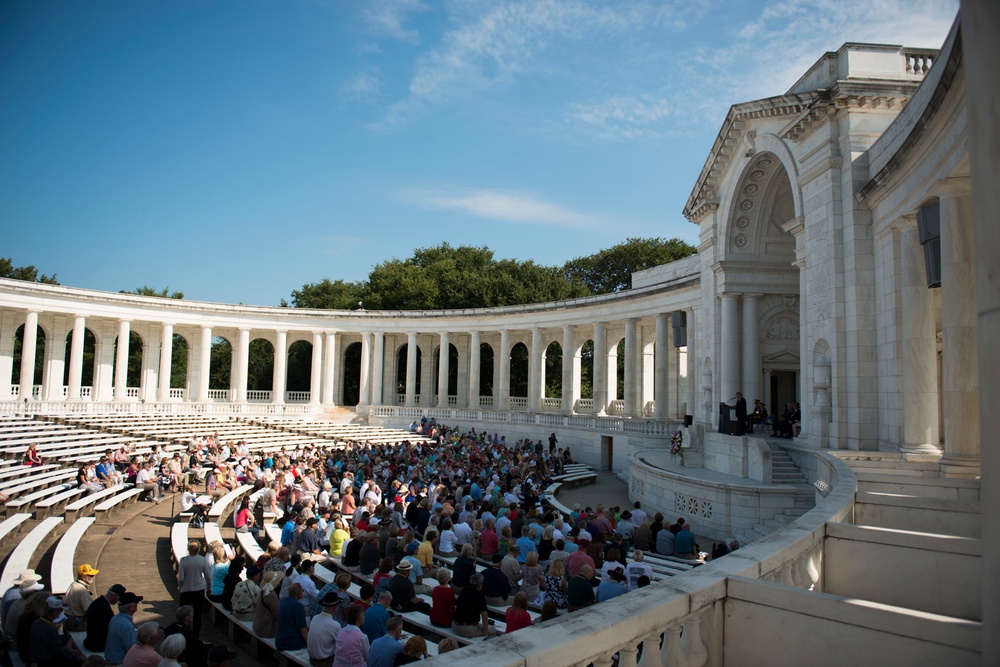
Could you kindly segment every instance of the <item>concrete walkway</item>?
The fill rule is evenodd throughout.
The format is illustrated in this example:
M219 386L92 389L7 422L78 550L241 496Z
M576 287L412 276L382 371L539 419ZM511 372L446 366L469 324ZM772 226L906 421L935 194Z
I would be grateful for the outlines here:
M177 501L172 510L179 513L179 494L168 494L161 504L138 502L119 511L110 524L92 526L78 548L76 563L89 563L100 570L95 582L95 590L101 594L117 582L124 585L126 589L144 597L134 618L136 626L147 621L155 621L162 627L174 622L178 605L178 586L170 548L171 500ZM269 660L263 663L253 658L249 652L249 643L232 643L223 632L210 622L207 611L201 625L201 639L212 644L226 644L238 651L237 663L242 667L259 667L263 664L274 665L276 661ZM227 542L234 542L234 529L230 527L221 529ZM191 537L203 539L203 530L190 529Z

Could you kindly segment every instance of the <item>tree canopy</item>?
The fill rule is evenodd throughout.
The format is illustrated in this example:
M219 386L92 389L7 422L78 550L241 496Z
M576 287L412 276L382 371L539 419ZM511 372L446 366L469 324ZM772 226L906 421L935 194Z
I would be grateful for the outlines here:
M34 265L15 267L11 258L0 258L0 278L6 278L57 285L59 284L56 278L56 274L48 275L42 273L39 277L39 273Z
M546 267L529 260L497 259L488 247L452 246L445 242L435 247L415 249L412 258L387 260L373 267L366 281L323 280L292 291L290 304L282 300L282 305L323 309L354 309L360 307L383 310L456 309L517 305L567 299L628 289L632 272L680 259L696 252L695 248L679 239L631 239L590 256L577 258L560 267Z
M131 290L119 290L123 294L134 294L144 296L167 298L182 300L184 297L184 293L179 291L170 292L169 286L158 290L155 288L144 285Z
M628 289L631 285L631 273L682 259L697 252L696 248L680 239L645 238L628 238L625 242L591 255L570 260L563 267L570 279L579 281L587 285L594 294L612 293Z

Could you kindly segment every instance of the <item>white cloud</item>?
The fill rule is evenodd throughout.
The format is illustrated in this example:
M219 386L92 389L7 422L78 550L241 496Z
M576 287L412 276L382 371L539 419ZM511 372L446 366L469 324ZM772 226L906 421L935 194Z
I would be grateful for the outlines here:
M601 221L597 217L574 211L558 204L547 202L531 194L500 190L479 189L463 191L440 191L410 190L402 193L402 198L415 204L426 208L457 211L476 217L509 222L576 228L591 228L599 225Z
M415 29L407 27L407 23L413 14L429 11L429 7L419 0L365 0L362 15L373 31L378 35L414 44L420 42L420 35Z
M377 74L373 72L359 72L345 82L342 87L341 91L344 97L350 100L362 102L371 102L377 97L381 89L381 82Z
M637 96L629 95L616 95L599 102L570 104L567 115L575 125L609 138L636 138L662 134L664 130L663 124L673 112L672 106L668 100L650 95Z
M391 123L404 120L413 112L431 105L438 105L471 92L512 83L544 71L566 67L545 58L555 47L570 42L586 50L592 40L613 36L628 38L635 30L655 27L672 31L684 26L684 21L671 5L658 2L580 2L572 0L529 0L525 2L465 2L450 4L453 27L443 35L439 45L419 58L409 85L409 94L390 108L388 118Z
M818 59L827 51L835 51L846 42L865 42L935 48L940 47L957 12L958 0L788 0L766 4L758 16L739 28L736 39L727 47L700 54L689 64L698 68L701 80L696 95L704 97L726 89L730 97L739 101L782 94Z

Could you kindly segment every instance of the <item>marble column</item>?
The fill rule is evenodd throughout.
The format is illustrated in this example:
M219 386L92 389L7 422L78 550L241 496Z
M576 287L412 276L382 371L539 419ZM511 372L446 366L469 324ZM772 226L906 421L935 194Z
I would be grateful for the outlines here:
M160 353L160 345L159 324L148 323L143 330L142 377L140 383L140 399L143 403L156 401L158 389L158 369Z
M120 320L117 341L116 365L114 379L114 402L124 402L127 398L127 378L129 351L130 322L127 320Z
M637 381L638 377L637 366L637 318L629 318L625 320L624 371L624 416L636 416L638 412L637 399L638 392Z
M940 191L941 243L942 363L943 377L944 454L940 462L942 476L950 477L978 477L980 449L979 428L980 419L979 404L978 346L976 328L976 293L975 270L976 257L972 226L971 197L968 179L948 179Z
M321 399L323 348L323 338L322 333L318 331L313 331L312 336L311 371L310 376L310 398L309 403L312 405L318 405Z
M323 392L322 399L324 404L331 405L338 404L335 398L334 387L336 372L336 348L337 334L334 332L327 332L325 338L325 360L323 372Z
M720 334L721 350L721 376L720 389L721 393L719 400L723 402L731 402L739 388L739 340L738 300L740 295L736 293L725 293L720 296L721 302L721 330Z
M19 397L23 402L24 398L32 399L32 392L34 381L34 373L36 352L38 317L38 311L27 311L25 323L23 328L20 373L19 379L20 389Z
M568 415L573 413L576 400L578 398L579 386L576 381L577 373L575 361L574 333L571 326L564 326L562 340L562 371L561 386L562 400L561 409L564 414Z
M197 391L195 397L195 401L202 402L206 402L209 400L212 342L213 334L211 326L202 326L201 331L199 351L199 362L198 385ZM236 368L231 364L230 375L236 372ZM230 386L232 386L232 376L230 379Z
M430 408L435 407L434 396L436 389L434 380L435 376L434 353L420 355L420 367L419 376L420 380L417 395L418 404ZM427 350L432 350L432 341L428 340Z
M86 318L82 316L75 316L73 325L71 342L69 366L68 389L67 400L79 401L81 397L81 391L85 333L86 327Z
M445 409L448 405L448 377L450 369L449 359L450 345L448 332L443 332L439 334L440 338L439 346L438 383L437 391L438 395L438 401L437 406Z
M43 400L50 401L65 401L63 380L65 368L66 337L68 332L66 326L66 318L58 315L53 317L49 336L45 339L43 379Z
M9 400L12 396L13 352L16 329L16 323L15 312L0 312L0 400Z
M700 364L698 359L697 336L699 332L697 325L697 317L695 309L687 310L686 322L687 326L686 367L686 405L682 416L690 415L694 418L697 414L697 401L698 383L697 370Z
M759 337L758 316L759 294L744 294L742 298L742 381L741 390L748 403L748 411L752 411L753 400L761 398L761 350Z
M371 405L376 406L381 406L384 402L383 392L384 384L384 360L385 338L384 332L374 332L372 336L372 365L371 388Z
M593 373L593 410L595 415L606 415L608 388L608 367L607 324L598 322L594 326L594 338Z
M405 407L414 407L416 404L417 355L418 348L417 345L417 335L414 331L407 334L407 350L405 392Z
M531 341L529 353L528 407L529 411L537 412L541 410L542 399L544 395L543 378L543 355L544 349L540 329L534 327L531 331Z
M499 358L500 366L499 388L497 409L505 411L510 409L510 332L507 330L501 330L500 347L497 355ZM497 360L495 357L495 364Z
M668 409L671 387L669 372L669 358L674 349L669 345L670 327L670 315L662 312L655 317L655 341L654 408L654 419L664 419L668 417Z
M287 368L287 331L279 329L276 333L276 340L274 348L274 357L272 388L272 403L280 405L285 403L285 395Z
M361 359L359 385L359 402L357 408L360 410L366 409L370 404L369 395L370 397L371 357L371 334L365 332L362 336Z
M963 49L962 71L968 134L964 144L968 149L972 183L973 213L972 225L975 233L977 298L978 355L985 361L979 365L980 441L985 445L981 449L981 535L984 564L980 586L982 605L982 665L1000 665L1000 569L995 566L996 555L1000 550L1000 493L1000 448L989 445L1000 430L1000 375L996 371L996 359L1000 358L1000 273L996 269L996 258L1000 256L1000 228L997 224L996 212L1000 210L1000 166L996 157L1000 154L1000 134L996 129L996 117L1000 104L1000 88L996 84L996 63L1000 57L1000 5L994 2L962 0L959 16Z
M236 377L233 394L231 400L238 403L247 403L247 397L250 335L250 330L242 327L239 331L237 348Z
M479 331L470 332L469 355L470 360L469 365L469 376L468 407L472 409L478 410L480 406L480 399L481 347L481 337Z
M900 390L900 399L903 441L900 447L905 459L912 460L940 455L940 440L938 376L934 292L928 287L923 250L921 246L915 217L907 216L899 220L901 276L900 298L902 315L901 328L902 386Z
M173 323L163 323L161 329L160 362L158 373L158 388L159 386L158 399L161 403L169 401L171 379L173 332Z

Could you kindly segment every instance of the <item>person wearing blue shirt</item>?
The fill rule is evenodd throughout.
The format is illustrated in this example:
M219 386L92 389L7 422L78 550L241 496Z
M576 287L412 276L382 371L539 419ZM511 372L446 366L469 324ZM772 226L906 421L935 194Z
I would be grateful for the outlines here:
M127 652L137 641L136 629L133 623L133 616L138 609L138 603L144 598L130 592L126 592L119 597L118 606L119 611L111 620L108 627L108 634L105 649L105 659L108 665L121 665Z
M483 493L477 482L473 481L470 488L470 494L473 500L477 503L481 501L483 497Z
M365 619L362 626L362 630L368 638L372 648L374 650L375 642L387 633L388 623L391 620L389 610L392 599L392 593L386 589L380 595L377 602L371 605L365 612ZM371 660L372 653L370 650L369 659Z
M522 526L521 532L522 536L516 540L516 544L519 546L520 552L517 557L518 561L523 564L526 562L527 553L532 552L538 552L534 541L530 536L530 529L526 526Z
M275 639L275 646L278 651L297 650L307 647L307 638L308 628L305 613L305 609L300 602L303 592L300 584L293 583L288 590L288 595L280 601L279 605Z
M614 569L609 571L607 579L601 582L596 591L596 600L598 603L606 601L627 593L626 578L622 569Z
M290 517L283 527L281 532L280 543L284 546L290 547L294 539L295 529L295 523L294 519Z
M371 643L369 651L368 667L393 667L396 655L402 653L403 644L400 640L402 632L402 618L394 617L388 620L385 634ZM367 622L367 610L365 617Z

